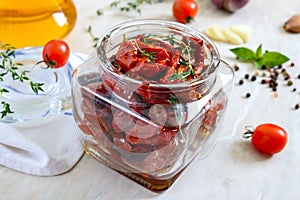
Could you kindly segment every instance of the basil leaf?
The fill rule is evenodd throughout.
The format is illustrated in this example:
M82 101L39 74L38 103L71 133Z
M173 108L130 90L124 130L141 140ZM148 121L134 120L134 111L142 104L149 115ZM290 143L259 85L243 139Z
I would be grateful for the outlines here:
M267 67L271 68L275 66L280 65L288 61L289 59L288 57L280 53L276 52L267 52L263 54L263 62Z
M261 58L262 56L262 45L260 44L258 48L256 50L256 54L257 58Z
M230 51L234 53L238 58L244 61L252 61L256 59L256 55L255 52L250 49L249 49L245 47L240 47L238 48L230 49Z
M288 57L278 52L267 52L263 53L262 49L262 45L260 44L257 48L255 52L250 49L246 48L247 47L242 47L231 49L229 50L232 52L237 56L237 58L243 61L245 61L252 62L257 68L262 69L260 68L264 65L268 67L269 68L280 65L288 61L289 59Z
M262 57L261 58L257 58L254 62L255 66L260 69L261 69L262 65L264 65L264 61Z

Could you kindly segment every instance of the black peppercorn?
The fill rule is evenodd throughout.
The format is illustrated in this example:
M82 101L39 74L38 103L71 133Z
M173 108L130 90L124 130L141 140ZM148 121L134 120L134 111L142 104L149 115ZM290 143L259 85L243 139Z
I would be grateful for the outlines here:
M291 80L287 82L288 87L289 86L293 85L293 82Z
M239 66L238 65L234 65L234 70L237 71L239 70Z

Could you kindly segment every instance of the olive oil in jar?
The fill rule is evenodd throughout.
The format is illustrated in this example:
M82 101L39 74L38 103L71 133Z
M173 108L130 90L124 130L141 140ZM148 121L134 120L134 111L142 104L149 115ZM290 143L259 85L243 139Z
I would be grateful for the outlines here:
M72 0L26 0L28 1L20 0L0 0L0 41L4 44L10 44L18 48L28 46L41 46L50 40L56 38L63 38L72 30L75 24L77 15L75 6Z

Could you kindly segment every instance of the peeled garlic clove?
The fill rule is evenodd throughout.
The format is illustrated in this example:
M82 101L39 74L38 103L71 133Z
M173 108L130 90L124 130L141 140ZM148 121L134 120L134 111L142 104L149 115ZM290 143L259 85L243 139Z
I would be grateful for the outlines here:
M246 25L235 25L229 28L229 29L240 37L243 41L243 43L247 43L249 40L252 32L252 28L250 26Z
M213 25L209 27L205 30L205 34L212 39L218 41L227 41L227 39L225 35L224 34L224 28L219 26L220 25Z
M209 27L203 32L208 36L208 37L214 40L218 41L225 42L233 44L243 44L248 42L250 38L252 31L251 27L247 25L235 25L228 28L225 28L218 25L213 25Z
M288 21L286 21L283 27L286 31L293 33L300 33L300 14L296 15L295 15L291 17Z
M230 12L234 12L239 9L245 6L249 1L250 0L212 0L210 1L214 4L219 8Z
M229 43L239 45L239 44L243 44L244 42L241 37L228 29L224 29L224 34L226 37Z

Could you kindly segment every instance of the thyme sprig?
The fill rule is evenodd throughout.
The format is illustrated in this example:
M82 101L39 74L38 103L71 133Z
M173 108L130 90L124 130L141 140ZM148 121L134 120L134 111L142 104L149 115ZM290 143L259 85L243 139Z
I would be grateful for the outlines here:
M110 3L109 8L111 8L115 7L119 8L120 11L125 12L135 11L140 14L141 14L141 7L143 4L147 4L151 5L154 1L155 2L161 3L167 1L165 0L155 0L157 1L151 0L136 0L128 2L124 5L121 5L121 1L119 0L117 0ZM104 14L105 9L108 9L108 8L104 8L104 9L98 9L96 12L98 16L99 16Z
M100 38L95 36L93 32L92 27L93 26L89 25L87 31L90 36L92 39L94 43L93 47L96 47Z
M168 79L170 81L178 79L178 80L182 80L190 76L194 79L195 74L194 67L193 69L192 62L192 58L191 54L193 50L191 46L191 41L188 37L186 42L185 42L179 39L173 34L170 34L166 36L157 36L155 37L159 37L164 41L168 42L171 46L175 47L175 43L179 45L182 52L182 54L186 54L187 58L187 61L180 59L179 62L180 65L187 67L187 70L184 71L180 73L176 72L171 75ZM156 52L153 52L149 53L140 49L135 40L136 46L137 46L139 51L148 58L150 62L154 62L153 58L154 58ZM147 34L143 39L145 43L149 44L150 42L148 41L151 36L151 34Z
M105 14L105 11L110 9L115 8L119 9L120 12L124 12L128 13L132 11L136 11L139 14L143 13L142 12L142 5L146 4L150 5L154 3L162 3L168 1L166 0L138 0L130 1L126 3L125 4L120 1L122 0L116 0L112 2L107 6L100 8L102 9L97 9L95 13L97 17L102 16ZM93 34L93 29L91 24L89 24L87 28L87 31L89 35L92 39L94 43L93 47L96 47L98 43L99 39L99 37L95 36L94 32Z
M181 65L186 66L187 68L187 70L181 73L176 72L169 77L168 80L173 80L177 79L181 80L186 78L190 76L193 78L195 74L195 72L192 65L192 59L191 54L193 50L191 47L191 42L190 38L187 38L187 42L185 43L184 41L177 39L172 33L162 40L167 41L173 46L176 44L174 43L178 43L184 45L181 48L183 54L186 53L187 55L187 61L182 60L182 59L179 61Z
M174 105L179 104L179 100L178 99L175 95L171 94L169 99L167 100L170 104Z
M1 113L1 120L3 118L9 114L15 113L11 110L10 105L10 104L4 101L1 101L1 102L3 109L0 113Z
M44 91L42 87L45 83L41 83L33 82L29 76L29 71L21 69L22 64L14 61L15 55L15 48L12 46L8 44L4 44L0 46L0 61L1 59L0 68L0 82L4 82L4 77L10 75L10 78L14 81L25 82L29 82L29 84L31 88L36 95L40 91ZM1 118L3 118L9 114L14 113L14 112L11 108L9 103L3 100L1 102L3 110L0 112L1 114ZM5 93L9 93L9 90L3 87L0 87L0 97Z
M155 59L155 54L157 54L157 52L148 52L144 50L141 49L137 43L137 42L138 41L134 40L136 46L139 52L143 55L147 57L149 62L154 63L155 63L154 57Z

